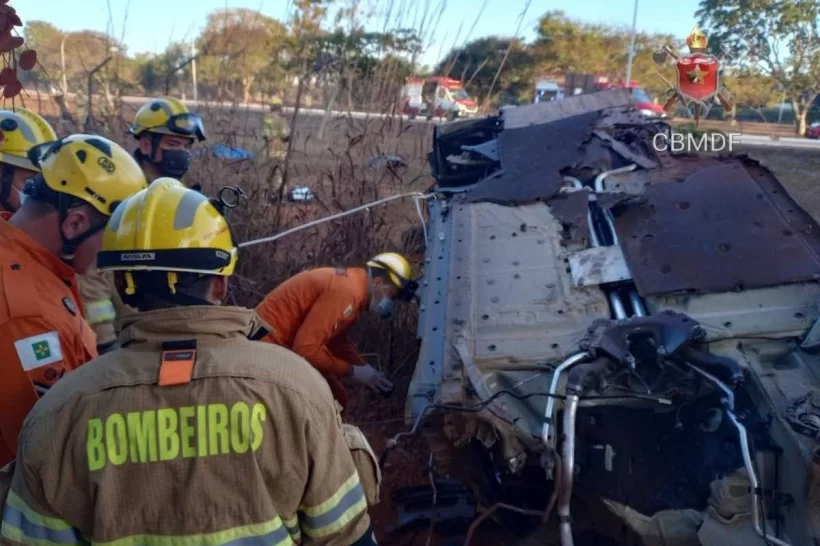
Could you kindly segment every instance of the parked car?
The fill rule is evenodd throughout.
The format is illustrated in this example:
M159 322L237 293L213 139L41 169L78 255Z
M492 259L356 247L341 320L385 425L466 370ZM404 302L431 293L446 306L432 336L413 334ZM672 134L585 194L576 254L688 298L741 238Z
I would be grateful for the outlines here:
M805 134L806 138L813 139L820 139L820 122L814 122L807 129Z

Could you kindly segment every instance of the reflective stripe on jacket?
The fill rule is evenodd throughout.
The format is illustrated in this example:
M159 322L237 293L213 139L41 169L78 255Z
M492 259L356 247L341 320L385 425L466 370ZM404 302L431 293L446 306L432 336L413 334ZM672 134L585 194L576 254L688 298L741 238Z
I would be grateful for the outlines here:
M39 397L68 372L78 367L96 356L96 337L84 319L79 303L74 273L72 269L26 234L7 222L8 214L4 212L0 217L0 326L0 467L13 460L17 447L17 436L24 419Z
M286 139L290 137L291 132L288 122L280 113L270 112L263 117L261 135L266 142L268 155L275 159L285 159L287 152L287 146Z
M243 308L204 306L151 311L126 317L121 338L124 347L95 359L61 381L34 408L21 431L19 454L3 516L0 536L26 544L87 544L180 546L197 545L302 545L353 544L370 528L365 496L342 429L341 419L325 381L309 364L287 349L246 339L256 328L256 314ZM162 366L163 342L189 343L196 342L192 369L171 358ZM172 386L159 386L158 377L166 372L179 382Z
M115 320L119 317L134 313L135 310L124 304L117 293L114 283L114 277L112 272L101 272L95 268L91 268L83 275L78 276L78 282L79 292L86 318L97 337L98 346L107 345L117 340L118 333Z

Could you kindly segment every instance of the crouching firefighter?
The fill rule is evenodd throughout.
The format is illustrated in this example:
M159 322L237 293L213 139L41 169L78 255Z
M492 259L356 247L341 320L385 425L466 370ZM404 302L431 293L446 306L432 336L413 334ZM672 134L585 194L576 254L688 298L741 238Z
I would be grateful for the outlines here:
M133 124L129 130L139 144L134 156L142 169L149 183L160 177L169 177L181 179L190 168L192 146L196 142L204 141L206 137L200 116L190 112L182 102L172 97L161 97L152 100L138 110ZM85 314L97 337L97 349L100 354L116 348L117 338L116 318L134 312L121 302L115 292L112 275L104 275L93 268L79 278L79 288ZM197 184L193 189L202 189Z
M225 205L170 179L161 179L122 204L107 225L97 263L101 271L115 271L115 283L124 301L139 311L125 318L120 348L95 359L61 381L34 408L21 431L18 456L0 530L2 538L24 544L88 544L117 543L184 544L310 544L375 545L364 492L327 383L307 362L286 349L251 340L259 325L251 309L221 306L237 261L237 250L224 214Z
M325 267L304 271L285 281L270 292L256 308L261 319L271 326L271 332L262 340L286 347L303 357L325 376L338 402L344 408L347 402L347 395L341 380L346 377L358 384L384 394L392 393L393 384L379 371L367 363L347 336L349 330L368 310L383 319L390 319L394 316L396 303L411 301L418 287L417 283L411 279L411 267L405 256L392 252L384 252L366 262L366 267L336 268Z

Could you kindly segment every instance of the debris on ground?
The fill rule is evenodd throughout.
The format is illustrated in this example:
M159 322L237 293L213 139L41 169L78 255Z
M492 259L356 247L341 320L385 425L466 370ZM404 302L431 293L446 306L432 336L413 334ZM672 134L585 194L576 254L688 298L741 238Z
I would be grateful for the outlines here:
M372 169L388 168L394 170L401 168L405 168L408 166L406 161L398 155L389 154L387 155L379 155L369 158L366 163L367 168Z

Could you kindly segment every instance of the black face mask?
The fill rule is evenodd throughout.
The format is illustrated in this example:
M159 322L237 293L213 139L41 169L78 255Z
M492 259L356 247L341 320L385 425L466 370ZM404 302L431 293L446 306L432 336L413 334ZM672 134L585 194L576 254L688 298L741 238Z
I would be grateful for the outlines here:
M189 169L191 161L191 152L186 150L173 150L162 148L162 160L154 163L157 169L162 175L178 179L182 177Z

